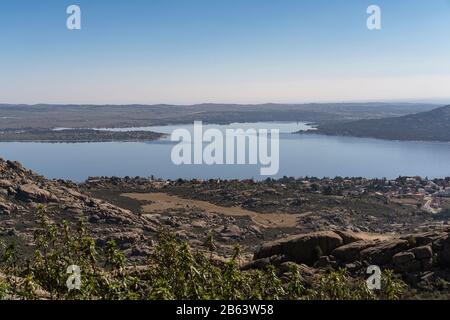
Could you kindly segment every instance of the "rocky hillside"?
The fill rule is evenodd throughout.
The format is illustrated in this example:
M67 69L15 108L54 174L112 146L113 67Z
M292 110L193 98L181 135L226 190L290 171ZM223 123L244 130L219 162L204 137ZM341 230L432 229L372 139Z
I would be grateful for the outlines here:
M450 106L446 106L429 111L398 117L394 117L378 119L368 119L349 122L331 123L320 125L317 131L310 131L314 133L329 135L352 136L359 137L369 137L382 139L397 140L437 141L450 141Z
M18 247L26 252L31 250L33 246L33 232L36 226L36 208L38 204L44 204L54 221L59 222L66 220L75 224L81 219L85 220L89 231L99 244L103 243L110 239L114 240L125 248L129 248L134 254L139 255L148 253L148 241L145 236L154 235L157 229L157 225L151 221L145 221L128 210L117 207L105 201L96 199L80 192L77 185L69 181L53 180L48 180L23 167L19 162L4 161L0 159L0 239L6 242L14 242Z

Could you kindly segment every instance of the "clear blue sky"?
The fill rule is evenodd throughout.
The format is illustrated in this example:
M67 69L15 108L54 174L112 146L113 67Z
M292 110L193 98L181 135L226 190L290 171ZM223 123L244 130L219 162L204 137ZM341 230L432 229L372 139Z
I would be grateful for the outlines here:
M231 102L241 103L376 100L402 100L450 98L450 0L306 0L77 0L3 0L0 5L0 103L166 103ZM80 5L82 12L82 31L66 30L66 7L72 4ZM372 3L382 8L382 31L369 31L366 27L366 9Z

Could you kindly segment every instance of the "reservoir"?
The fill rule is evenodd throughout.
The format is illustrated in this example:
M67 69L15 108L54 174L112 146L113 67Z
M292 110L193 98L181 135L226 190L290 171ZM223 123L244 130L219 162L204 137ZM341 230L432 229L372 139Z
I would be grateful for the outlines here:
M305 123L236 123L228 125L204 125L205 129L212 128L223 130L228 128L257 129L280 129L280 155L279 172L274 178L286 176L301 177L305 176L326 177L343 176L341 177L394 178L401 176L443 177L450 176L450 143L387 141L374 139L317 135L313 134L292 134L311 127ZM166 138L158 141L140 142L63 143L30 143L4 142L0 143L0 157L10 160L17 160L27 167L49 178L57 178L68 179L80 182L91 176L153 176L166 179L193 178L208 179L212 178L233 179L243 179L247 178L264 179L268 177L260 176L259 165L174 165L171 160L171 151L175 143ZM110 130L148 130L170 134L174 129L181 128L192 130L192 125L173 125L165 126Z

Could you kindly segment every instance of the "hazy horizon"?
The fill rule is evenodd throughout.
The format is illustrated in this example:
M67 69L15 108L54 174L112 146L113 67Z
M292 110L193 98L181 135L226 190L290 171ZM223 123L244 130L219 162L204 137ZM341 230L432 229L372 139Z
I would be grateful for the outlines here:
M374 100L358 100L336 101L332 100L328 101L316 101L294 102L282 102L272 101L252 103L230 102L220 102L208 101L193 103L169 103L165 102L149 103L120 103L116 102L100 103L94 103L84 102L80 103L66 102L56 102L52 103L42 102L25 103L7 102L0 101L0 105L25 105L29 106L44 105L64 106L65 105L81 106L85 105L102 106L123 106L132 105L155 106L161 105L174 106L184 106L209 105L246 105L250 106L259 105L268 105L272 104L279 105L298 105L321 104L424 104L440 106L441 105L450 105L450 98L437 98L435 99L416 99Z

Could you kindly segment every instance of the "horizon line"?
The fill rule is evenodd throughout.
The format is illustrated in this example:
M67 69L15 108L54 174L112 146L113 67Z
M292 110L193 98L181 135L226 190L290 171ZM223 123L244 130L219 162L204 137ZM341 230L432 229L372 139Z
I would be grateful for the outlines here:
M306 105L323 104L321 105L330 104L392 104L396 103L401 104L418 104L441 105L450 105L450 98L434 98L430 99L405 99L383 100L366 100L328 101L312 102L314 101L306 102L272 102L250 103L228 102L210 102L188 103L168 103L164 102L158 103L88 103L58 102L52 102L22 103L0 102L0 106L37 106L41 105L56 106L173 106L184 107L204 105L238 105L245 106L280 105ZM443 101L448 100L447 103Z

